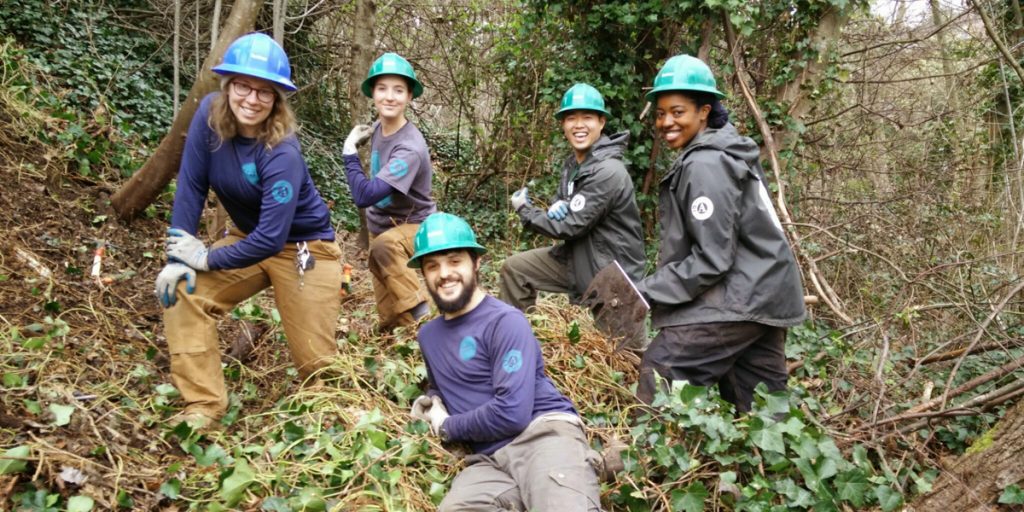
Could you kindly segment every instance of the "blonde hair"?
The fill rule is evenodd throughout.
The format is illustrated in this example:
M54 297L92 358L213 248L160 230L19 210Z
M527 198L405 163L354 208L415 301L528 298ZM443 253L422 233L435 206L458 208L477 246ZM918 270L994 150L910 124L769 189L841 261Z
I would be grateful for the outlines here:
M287 137L299 130L296 118L286 99L284 92L278 86L274 85L275 97L271 112L259 128L256 139L267 146L268 150L272 149ZM230 109L229 98L229 86L231 82L237 75L223 76L220 82L220 92L212 101L207 122L209 126L218 136L220 144L238 135L238 130L234 113Z

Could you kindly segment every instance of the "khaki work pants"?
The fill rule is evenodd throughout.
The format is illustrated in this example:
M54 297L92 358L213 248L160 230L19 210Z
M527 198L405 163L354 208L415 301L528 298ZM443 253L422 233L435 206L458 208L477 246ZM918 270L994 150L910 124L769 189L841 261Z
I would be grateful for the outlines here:
M474 454L466 458L466 468L456 476L449 492L439 506L439 512L548 511L581 512L600 511L600 487L594 464L600 461L600 456L589 447L581 422L562 419L566 414L556 413L538 417L517 437L492 455Z
M378 235L372 235L369 247L368 266L373 278L373 286L378 312L380 330L387 330L397 326L413 325L416 320L409 311L427 299L427 294L415 270L408 267L407 263L414 252L414 237L420 224L403 224L394 227Z
M273 287L277 306L293 361L303 379L329 363L337 353L335 333L340 306L341 252L335 241L309 241L308 247L315 260L314 268L306 271L300 288L300 279L295 265L296 247L291 242L278 254L249 267L198 272L194 294L187 293L185 281L181 281L176 289L177 304L164 310L165 332L171 357L171 377L186 403L185 412L202 414L217 419L226 411L228 401L221 365L221 353L217 328L218 318L231 310L235 305L268 287ZM243 236L235 230L212 246L221 247L238 242Z
M539 291L559 293L567 293L571 292L567 265L559 261L550 254L552 247L545 247L514 254L507 258L501 268L499 299L522 311L534 305Z

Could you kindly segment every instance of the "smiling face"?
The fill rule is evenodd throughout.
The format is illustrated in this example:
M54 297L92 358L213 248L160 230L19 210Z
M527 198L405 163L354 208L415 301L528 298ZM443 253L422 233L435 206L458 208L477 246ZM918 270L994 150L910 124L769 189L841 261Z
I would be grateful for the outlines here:
M477 287L477 273L479 269L480 259L472 257L469 251L464 249L453 250L429 254L422 257L421 269L427 289L439 311L449 318L460 316L470 309L475 293L479 291Z
M658 94L655 125L656 130L663 138L671 149L682 149L698 134L706 128L708 119L711 109L711 105L698 106L690 97L678 92L666 92Z
M394 121L404 117L406 107L412 99L412 92L406 79L397 75L381 75L374 83L372 91L372 97L376 108L383 121Z
M593 145L600 137L606 121L605 117L598 112L586 110L575 110L565 113L561 120L564 135L573 149L578 162L582 162Z
M232 78L228 87L229 106L236 119L238 134L247 137L256 137L262 124L270 115L277 100L277 94L270 82L263 79L241 75Z

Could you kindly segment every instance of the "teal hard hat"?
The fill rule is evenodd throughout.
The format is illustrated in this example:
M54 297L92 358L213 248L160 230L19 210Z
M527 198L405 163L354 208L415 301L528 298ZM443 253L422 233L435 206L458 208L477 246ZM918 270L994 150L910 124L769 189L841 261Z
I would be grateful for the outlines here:
M222 75L241 74L267 80L280 86L289 92L298 89L291 80L291 72L287 55L281 46L271 37L261 33L251 33L240 37L230 44L225 53L222 63L212 68L214 72Z
M611 114L606 110L604 99L598 90L589 84L583 83L577 83L567 90L563 96L560 109L555 114L556 119L561 119L567 112L575 110L586 110L595 111L607 116Z
M454 249L467 249L483 255L486 251L483 246L477 243L475 235L469 224L462 218L448 213L438 212L430 215L421 223L414 238L414 253L406 265L411 268L420 268L422 257L434 253Z
M669 91L693 91L711 93L721 100L725 95L716 88L716 81L709 67L699 59L689 55L682 54L670 58L659 71L654 80L654 88L646 94L647 101L654 101L658 93Z
M412 85L413 98L419 97L423 92L423 85L417 80L415 72L411 64L404 58L394 53L389 53L384 54L374 61L369 70L367 78L361 83L361 89L365 96L372 98L372 89L376 78L382 75L396 75L401 76L409 80Z

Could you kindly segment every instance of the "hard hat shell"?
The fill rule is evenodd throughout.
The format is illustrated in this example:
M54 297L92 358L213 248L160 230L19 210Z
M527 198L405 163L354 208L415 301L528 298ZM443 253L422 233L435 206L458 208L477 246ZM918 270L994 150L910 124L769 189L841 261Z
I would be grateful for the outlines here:
M598 90L589 84L583 83L577 83L567 90L563 96L561 103L561 108L555 114L556 119L561 119L567 112L575 110L586 110L595 111L607 116L611 114L606 110L604 99Z
M411 268L420 268L422 257L429 254L454 249L467 249L483 255L487 249L477 243L475 235L471 227L465 220L458 216L442 212L430 214L421 224L414 238L414 253L406 265Z
M241 74L267 80L280 86L289 92L298 89L291 80L291 74L288 56L278 43L271 37L261 33L251 33L240 37L230 44L224 55L222 63L216 66L212 70L220 75Z
M690 55L682 54L670 58L659 71L654 80L654 88L646 94L647 101L654 101L658 93L669 91L693 91L711 93L721 100L725 95L716 88L716 81L709 67L701 60Z
M419 97L423 92L423 85L417 80L415 72L412 66L406 59L395 53L388 52L382 55L374 61L369 70L367 78L361 83L361 89L365 96L372 98L372 90L376 77L383 75L396 75L401 76L412 82L412 88L413 98Z

